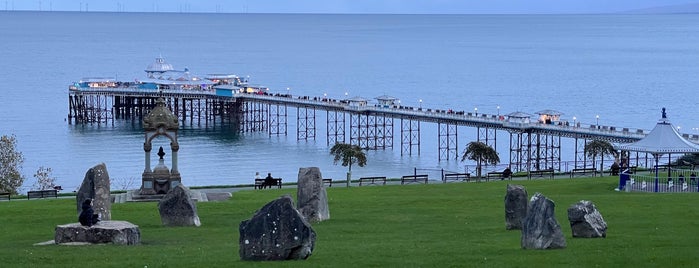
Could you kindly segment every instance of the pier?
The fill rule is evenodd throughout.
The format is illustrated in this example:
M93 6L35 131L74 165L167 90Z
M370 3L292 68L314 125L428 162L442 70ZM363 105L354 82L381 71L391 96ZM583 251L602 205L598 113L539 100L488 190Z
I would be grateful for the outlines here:
M571 139L574 145L573 168L592 168L591 160L584 152L584 145L591 140L603 140L615 143L629 143L642 139L647 134L647 130L623 128L560 120L554 111L543 110L535 121L528 114L517 112L505 115L496 115L443 109L403 106L391 96L379 96L373 101L359 97L338 100L325 97L295 96L288 94L271 94L264 90L237 90L233 89L197 90L148 89L104 87L90 88L70 88L69 93L69 109L68 120L70 124L112 124L119 119L139 119L153 108L158 97L164 97L168 106L183 124L206 126L217 122L235 124L240 132L266 132L270 136L289 135L288 120L294 117L296 124L295 134L298 141L315 139L319 124L325 131L328 147L337 142L348 142L369 150L379 150L392 149L397 142L403 155L419 155L421 150L420 142L425 136L421 134L421 125L426 124L436 124L438 131L437 140L439 161L457 159L460 155L458 140L459 127L475 128L477 140L497 149L504 142L497 140L498 132L506 132L509 137L508 145L509 155L509 164L513 171L529 171L547 169L561 170L561 139ZM635 154L630 165L648 167L651 156ZM699 142L699 135L683 134L683 137L695 143ZM394 133L399 133L398 142L394 138Z

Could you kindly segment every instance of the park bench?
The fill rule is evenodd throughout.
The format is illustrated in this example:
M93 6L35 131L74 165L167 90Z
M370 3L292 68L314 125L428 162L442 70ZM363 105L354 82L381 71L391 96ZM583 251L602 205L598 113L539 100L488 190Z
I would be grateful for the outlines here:
M442 179L444 183L447 183L449 181L464 181L468 182L470 179L470 173L448 173L444 174Z
M428 182L428 175L426 174L419 174L417 175L408 175L402 176L401 180L401 184L415 183L424 182L426 185Z
M58 191L54 189L50 189L52 190L48 190L28 191L27 194L27 198L28 200L32 198L45 198L52 197L57 198L58 194Z
M254 189L263 189L265 179L255 179ZM275 182L274 186L278 186L278 188L282 188L282 178L274 178ZM271 185L270 188L272 187Z
M322 183L323 181L324 186L328 187L332 187L332 179L330 178L324 178L326 179L322 179Z
M529 171L528 176L530 180L533 177L548 177L551 179L553 179L554 175L554 169L552 168L548 169L539 170Z
M596 173L597 172L595 168L575 168L571 170L570 177L572 178L578 175L585 175L589 173L590 173L594 176Z
M9 192L0 192L0 198L7 199L8 201L11 200L11 197Z
M504 180L503 174L505 174L502 172L495 171L491 172L488 172L486 175L486 181L488 181L492 178L501 179L499 180Z
M379 185L380 182L382 186L386 184L386 177L384 176L378 176L376 177L361 177L359 180L359 186L366 185Z

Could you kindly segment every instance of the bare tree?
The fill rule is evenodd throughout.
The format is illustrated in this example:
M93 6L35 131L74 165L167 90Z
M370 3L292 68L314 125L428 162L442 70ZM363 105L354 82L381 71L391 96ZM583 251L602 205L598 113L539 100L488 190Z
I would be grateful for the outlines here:
M51 176L52 169L41 166L36 172L33 176L37 180L33 186L32 185L32 189L37 190L42 190L53 189L55 185L55 178Z
M10 136L4 135L0 139L0 192L8 192L13 194L17 194L17 189L22 186L25 178L20 172L24 159L22 153L16 150L16 137L13 135Z

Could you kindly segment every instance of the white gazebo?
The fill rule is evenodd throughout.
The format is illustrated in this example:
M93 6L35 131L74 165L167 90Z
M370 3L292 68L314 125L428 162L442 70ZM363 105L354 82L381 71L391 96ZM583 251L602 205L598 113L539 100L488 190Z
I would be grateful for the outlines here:
M675 153L685 154L690 153L699 153L699 145L693 143L683 138L677 131L667 118L665 108L662 108L662 117L648 135L642 139L633 143L617 145L614 149L625 151L630 151L651 153L655 159L655 174L654 191L658 192L658 165L659 159L664 153L669 155Z

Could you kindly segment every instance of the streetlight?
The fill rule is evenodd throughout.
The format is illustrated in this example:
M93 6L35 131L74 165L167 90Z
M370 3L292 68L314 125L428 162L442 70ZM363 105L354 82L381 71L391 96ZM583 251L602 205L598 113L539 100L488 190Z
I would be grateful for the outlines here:
M476 106L474 109L475 116L479 115L478 114L478 109Z
M290 93L290 88L289 87L285 88L287 89L287 96L291 97L289 96L291 96Z
M498 104L497 109L497 115L499 119L500 113L500 107Z
M596 123L598 130L600 128L599 125L599 115L596 115Z
M419 108L422 109L422 104L423 100L421 99L419 99Z
M573 118L574 122L574 126L576 126L576 119L578 119L574 116Z
M348 99L348 92L345 92L344 95L345 95L345 99Z

